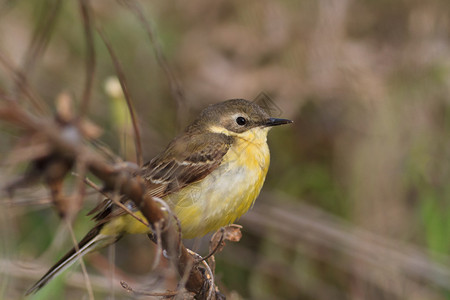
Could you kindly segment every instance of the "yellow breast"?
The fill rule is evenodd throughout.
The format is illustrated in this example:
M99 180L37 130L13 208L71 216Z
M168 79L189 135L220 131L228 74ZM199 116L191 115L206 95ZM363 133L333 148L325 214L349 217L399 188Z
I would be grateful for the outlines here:
M235 142L224 157L220 166L204 179L187 187L175 194L169 196L165 199L170 205L181 222L182 233L184 238L191 238L204 235L209 232L231 223L248 211L262 188L269 165L270 159L269 151L266 141L267 129L256 128L236 137Z

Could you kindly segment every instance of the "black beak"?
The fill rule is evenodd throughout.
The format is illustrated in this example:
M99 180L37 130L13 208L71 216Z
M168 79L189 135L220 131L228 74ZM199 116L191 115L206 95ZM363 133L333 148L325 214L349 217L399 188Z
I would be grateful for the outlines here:
M294 122L292 120L284 119L273 118L269 118L265 123L264 125L268 127L282 125L292 123Z

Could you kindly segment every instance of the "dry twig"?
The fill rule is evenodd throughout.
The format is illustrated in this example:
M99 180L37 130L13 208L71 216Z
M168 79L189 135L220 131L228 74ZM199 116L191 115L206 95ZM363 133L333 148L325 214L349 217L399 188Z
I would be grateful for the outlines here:
M161 243L163 248L173 259L180 275L188 274L185 288L196 295L200 299L206 299L214 284L212 280L205 277L200 267L195 265L192 254L182 244L175 226L167 219L167 215L151 197L147 195L145 183L143 179L126 169L117 169L112 165L108 163L99 155L83 144L80 131L74 126L70 127L74 132L67 134L66 129L59 126L55 126L54 122L47 119L37 118L26 112L16 104L0 107L0 119L22 128L32 134L38 132L44 136L53 149L49 158L63 154L67 158L73 160L82 157L87 170L103 182L105 190L113 190L117 187L119 192L134 202L154 229L157 222L162 222L167 228L161 232ZM55 175L55 180L63 180L67 172L60 172Z
M130 10L137 18L140 21L146 32L153 48L156 59L159 65L164 72L168 81L170 88L171 93L176 102L178 118L181 119L184 113L185 105L185 99L184 92L181 86L173 72L162 50L161 44L159 42L156 36L154 29L146 18L143 12L143 8L139 4L138 2L131 0L117 0L122 4Z
M86 45L86 73L85 84L82 101L80 107L80 117L83 117L87 112L92 92L92 88L94 79L96 64L95 52L93 36L92 31L90 11L89 4L89 0L79 0L80 11L82 16Z
M136 161L139 166L143 165L142 151L140 131L137 122L137 117L134 111L132 102L125 75L122 67L110 43L102 29L99 27L97 27L97 31L98 31L104 43L108 50L115 67L116 71L128 108L132 122L133 126L135 141Z

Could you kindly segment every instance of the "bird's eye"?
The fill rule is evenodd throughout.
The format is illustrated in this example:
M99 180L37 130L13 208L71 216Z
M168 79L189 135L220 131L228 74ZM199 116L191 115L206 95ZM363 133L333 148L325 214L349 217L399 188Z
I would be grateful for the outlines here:
M247 122L247 120L243 117L237 117L236 119L236 123L241 126L245 125Z

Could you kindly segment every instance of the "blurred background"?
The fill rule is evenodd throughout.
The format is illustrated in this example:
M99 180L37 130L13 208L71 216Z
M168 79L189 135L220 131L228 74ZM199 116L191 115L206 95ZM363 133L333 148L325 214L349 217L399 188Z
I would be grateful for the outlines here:
M152 159L204 106L232 98L254 99L263 91L275 117L294 119L294 124L272 130L269 137L272 159L263 192L251 211L237 222L244 226L240 243L228 243L223 252L217 255L216 280L222 292L231 299L450 299L450 2L446 0L416 1L293 0L273 1L205 1L141 1L141 11L152 27L156 43L152 43L138 17L119 1L91 0L92 23L102 28L122 64L141 127L145 160ZM29 86L51 107L62 92L79 103L84 89L86 56L82 18L76 1L22 1L2 0L0 4L0 54L12 65L25 70ZM12 199L2 195L0 221L0 299L20 299L26 289L72 245L70 235L49 203L47 192L38 187L25 190ZM96 70L88 117L104 130L100 140L122 159L135 161L133 140L111 58L98 33L94 32ZM134 288L152 290L160 278L151 275L154 247L145 237L125 237L114 248L85 258L97 299L131 299L111 277L109 262L115 261L118 269L116 279L127 278ZM79 266L73 268L32 299L79 299L86 294ZM1 123L0 180L7 183L24 169L25 165L12 163L9 156L22 137L18 131ZM93 224L85 214L102 198L92 192L74 225L76 236L81 238ZM0 67L0 89L13 91L15 77L2 63ZM208 239L190 244L206 255ZM30 60L29 49L37 39L43 46ZM167 63L163 68L156 58L162 53ZM168 79L167 68L175 79ZM173 88L178 83L182 93Z

